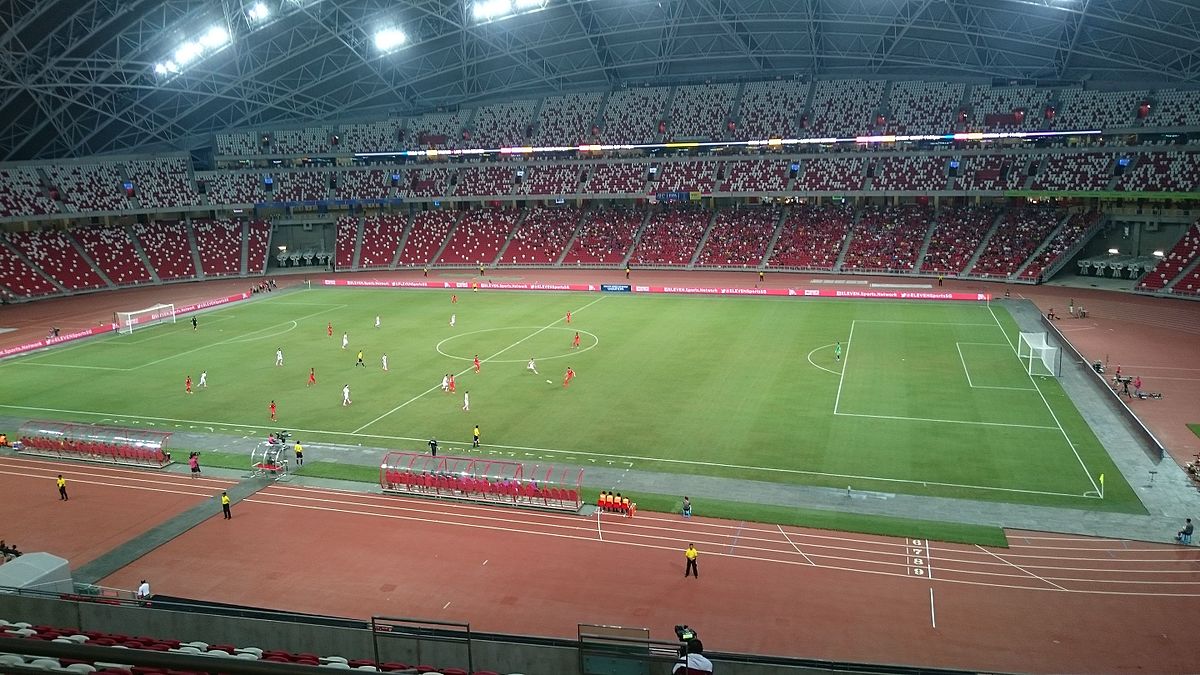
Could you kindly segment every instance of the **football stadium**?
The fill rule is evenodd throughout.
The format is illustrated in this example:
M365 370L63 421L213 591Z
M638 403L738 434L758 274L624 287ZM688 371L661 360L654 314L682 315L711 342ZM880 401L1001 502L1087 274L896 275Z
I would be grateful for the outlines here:
M305 674L344 670L442 675L777 675L787 673L1196 672L1200 561L1192 530L1200 497L1200 8L1179 0L760 0L262 0L51 0L0 5L0 522L0 672Z

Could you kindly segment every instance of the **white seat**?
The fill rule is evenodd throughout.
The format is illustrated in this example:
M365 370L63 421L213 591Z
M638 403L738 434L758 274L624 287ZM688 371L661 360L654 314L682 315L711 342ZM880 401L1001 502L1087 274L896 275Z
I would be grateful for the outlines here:
M105 669L120 670L132 670L133 666L126 664L122 664L118 663L97 661L93 663L96 669L101 670Z
M19 628L15 629L12 629L5 631L7 634L16 635L22 637L27 637L31 635L35 635L37 631L34 631L28 628Z
M196 648L200 650L206 650L209 648L209 644L204 642L198 641L193 641L191 642L181 643L181 646L188 646Z
M27 663L25 667L43 669L41 670L59 669L61 665L57 659L43 658L37 658L32 661Z
M258 656L252 653L248 652L239 652L234 655L235 658L249 660L257 660L260 658Z
M235 653L249 653L253 654L257 657L261 657L263 652L262 648L252 647L243 647L235 649Z
M362 665L354 669L362 671L379 672L378 666L368 665ZM439 675L436 673L428 673L425 675Z
M225 657L229 657L232 655L230 653L224 650L216 649L212 649L203 653L208 656Z
M72 634L74 635L64 636L67 639L79 644L85 643L89 640L88 636L79 634Z
M10 624L13 627L21 629L27 628L31 628L32 624L25 622L15 622Z
M336 662L329 662L327 663L320 664L320 667L324 667L334 669L343 669L350 670L348 663Z
M63 667L64 670L76 673L81 673L83 674L96 672L96 670L93 666L83 663L76 663Z
M0 666L15 666L24 664L24 660L21 656L13 654L0 654Z
M320 657L319 660L322 663L330 663L335 662L344 663L348 663L348 660L346 658L338 656L327 656L325 657Z

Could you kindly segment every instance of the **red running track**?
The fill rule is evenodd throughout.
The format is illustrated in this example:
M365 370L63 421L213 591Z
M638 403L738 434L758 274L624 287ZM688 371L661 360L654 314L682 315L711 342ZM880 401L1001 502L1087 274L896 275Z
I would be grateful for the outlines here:
M579 622L649 627L656 638L668 638L675 623L686 622L700 629L710 649L853 661L1031 672L1185 672L1194 669L1193 629L1200 610L1200 550L1176 546L1016 532L1011 549L991 549L785 527L650 514L630 520L607 515L599 519L276 484L235 506L231 522L215 517L103 581L106 586L129 587L146 577L162 592L218 601L355 617L386 613L470 622L476 630L572 637ZM682 548L691 541L701 550L699 581L682 577Z

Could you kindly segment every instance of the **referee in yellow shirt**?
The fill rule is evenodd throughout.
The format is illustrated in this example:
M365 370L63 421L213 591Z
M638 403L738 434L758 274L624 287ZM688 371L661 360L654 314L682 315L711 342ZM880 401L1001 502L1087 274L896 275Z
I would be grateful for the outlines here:
M686 564L685 571L685 579L690 575L688 574L694 575L698 580L698 575L697 562L698 552L694 545L690 543L688 547L685 551Z
M56 480L56 484L59 492L61 501L65 501L69 500L69 499L66 487L66 481L63 476L59 474Z
M231 519L231 512L230 505L231 501L227 493L228 492L223 492L221 498L221 502L224 518L225 519Z

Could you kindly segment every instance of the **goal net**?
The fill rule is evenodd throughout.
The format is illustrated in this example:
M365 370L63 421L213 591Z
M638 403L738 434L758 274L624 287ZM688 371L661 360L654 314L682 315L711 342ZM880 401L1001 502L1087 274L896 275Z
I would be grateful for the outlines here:
M119 333L127 334L132 332L135 327L144 327L161 323L176 323L174 304L157 304L148 308L130 312L116 312L114 322Z
M1061 375L1061 349L1049 345L1046 340L1046 332L1020 332L1017 348L1017 354L1030 375L1052 376L1057 377Z

